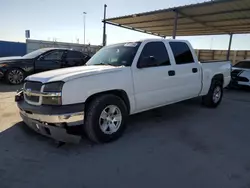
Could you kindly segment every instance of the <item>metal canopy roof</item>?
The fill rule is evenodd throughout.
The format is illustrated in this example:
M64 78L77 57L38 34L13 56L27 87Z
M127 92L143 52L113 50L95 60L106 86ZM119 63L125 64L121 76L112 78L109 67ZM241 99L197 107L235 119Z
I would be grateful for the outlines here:
M164 37L167 36L172 36L173 30L177 36L206 35L234 34L250 33L250 0L218 0L216 1L212 1L201 3L171 8L136 14L125 16L106 19L105 22L109 24L126 28L141 32L155 35ZM176 25L176 30L174 29Z

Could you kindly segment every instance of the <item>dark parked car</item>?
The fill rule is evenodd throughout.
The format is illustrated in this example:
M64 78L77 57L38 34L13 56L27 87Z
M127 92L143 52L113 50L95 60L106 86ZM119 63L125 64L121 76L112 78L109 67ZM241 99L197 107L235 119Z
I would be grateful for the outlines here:
M230 85L233 88L237 88L241 87L246 88L250 88L250 60L243 60L234 65L232 68L231 78L232 78Z
M91 57L81 52L67 49L53 48L44 48L32 52L21 57L12 57L0 58L0 78L4 78L8 83L13 84L18 84L22 83L25 77L32 74L40 72L67 67L80 66L85 64Z

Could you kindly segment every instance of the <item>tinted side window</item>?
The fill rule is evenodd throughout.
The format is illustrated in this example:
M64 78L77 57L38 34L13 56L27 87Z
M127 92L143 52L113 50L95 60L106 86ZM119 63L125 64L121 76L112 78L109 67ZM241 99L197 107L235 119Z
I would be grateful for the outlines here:
M73 51L68 51L67 54L66 58L69 59L83 59L84 57L82 53L81 52Z
M194 60L191 52L189 47L186 43L182 42L171 42L169 43L173 52L175 58L176 64L183 64L194 63Z
M139 59L139 67L143 67L162 66L170 65L170 62L166 47L165 48L165 44L162 42L150 42L146 44L143 49ZM147 62L149 58L153 58L154 62L153 64L147 64Z
M52 52L46 55L45 54L44 60L61 60L62 56L64 52L62 51L52 51Z

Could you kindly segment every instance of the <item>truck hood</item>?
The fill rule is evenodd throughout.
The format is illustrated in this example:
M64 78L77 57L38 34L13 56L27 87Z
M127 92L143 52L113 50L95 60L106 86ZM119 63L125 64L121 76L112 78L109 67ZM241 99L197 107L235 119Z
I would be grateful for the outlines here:
M66 82L70 80L75 79L82 77L100 74L110 72L119 71L124 67L118 67L106 65L99 65L95 66L82 66L69 68L65 68L49 71L36 74L30 76L25 79L25 80L30 81L36 81L44 83L59 81L63 81Z

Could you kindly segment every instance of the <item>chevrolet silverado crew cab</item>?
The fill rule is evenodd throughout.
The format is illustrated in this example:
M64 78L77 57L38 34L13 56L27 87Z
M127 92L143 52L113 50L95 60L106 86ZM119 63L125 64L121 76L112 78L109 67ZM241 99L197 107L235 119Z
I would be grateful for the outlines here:
M39 133L53 138L59 141L70 142L75 142L79 136L72 134L71 128L75 126L81 126L89 139L95 142L108 142L119 138L125 130L125 121L129 115L200 96L202 96L203 102L207 107L216 107L220 104L223 94L223 88L229 84L230 80L231 63L227 61L200 63L197 59L195 52L188 41L182 40L150 39L141 41L118 44L107 46L103 48L90 59L85 66L60 69L45 72L32 75L26 78L23 89L16 96L16 100L22 118L27 125Z

